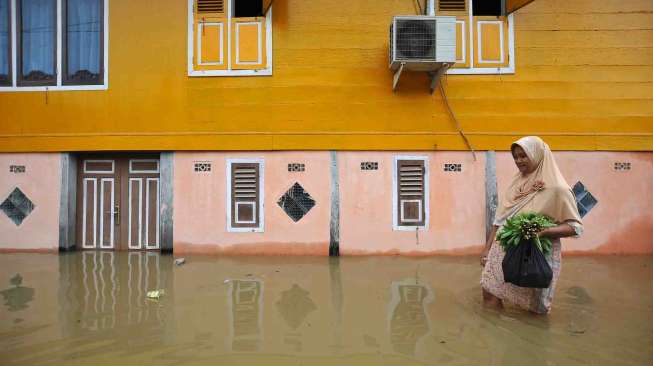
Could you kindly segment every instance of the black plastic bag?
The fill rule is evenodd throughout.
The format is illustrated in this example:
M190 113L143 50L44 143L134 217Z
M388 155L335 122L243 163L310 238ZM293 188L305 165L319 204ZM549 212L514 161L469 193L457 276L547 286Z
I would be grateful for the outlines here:
M504 281L520 287L539 288L549 288L553 275L552 270L544 255L531 241L519 243L519 245L510 247L507 251L502 262L502 266L504 277Z

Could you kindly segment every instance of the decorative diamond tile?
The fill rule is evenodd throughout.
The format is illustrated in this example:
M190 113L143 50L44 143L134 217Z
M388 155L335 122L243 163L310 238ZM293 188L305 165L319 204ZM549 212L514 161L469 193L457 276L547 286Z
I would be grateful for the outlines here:
M587 190L583 184L579 181L574 185L573 190L576 200L579 213L582 219L599 201Z
M314 199L307 193L299 183L295 183L278 201L278 205L284 210L293 221L297 222L316 205Z
M19 188L15 188L9 196L0 205L0 209L18 226L22 223L25 218L31 213L34 208L34 204L29 199Z

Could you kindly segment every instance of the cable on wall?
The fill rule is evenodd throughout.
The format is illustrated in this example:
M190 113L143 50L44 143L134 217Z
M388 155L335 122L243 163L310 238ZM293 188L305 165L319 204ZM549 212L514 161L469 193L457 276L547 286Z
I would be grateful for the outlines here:
M464 132L451 107L448 100L442 81L437 84L439 84L439 89L441 94L443 98L442 98L452 120L453 120L457 130L460 135L471 152L473 157L474 161L477 161L475 150L469 141Z

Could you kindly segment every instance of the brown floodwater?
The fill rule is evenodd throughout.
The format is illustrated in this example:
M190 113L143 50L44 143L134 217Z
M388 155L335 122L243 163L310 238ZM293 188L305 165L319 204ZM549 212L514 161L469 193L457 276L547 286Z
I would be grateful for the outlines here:
M653 365L653 257L565 257L551 315L537 317L516 309L493 310L482 307L479 284L480 268L476 257L348 257L337 259L313 257L219 257L186 256L186 263L177 267L173 257L154 253L81 252L65 254L0 254L0 365L436 365ZM147 298L147 291L164 290L158 299Z

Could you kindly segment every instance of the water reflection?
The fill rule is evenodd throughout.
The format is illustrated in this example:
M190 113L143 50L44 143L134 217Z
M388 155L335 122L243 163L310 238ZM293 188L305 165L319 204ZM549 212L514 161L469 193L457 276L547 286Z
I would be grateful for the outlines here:
M294 283L290 289L282 292L280 300L276 304L277 309L288 326L292 331L286 333L284 339L284 343L292 346L297 351L302 351L302 346L301 333L297 331L309 314L318 308L309 296L309 292Z
M417 343L430 331L430 323L426 309L426 305L433 300L433 294L429 286L423 283L417 278L409 278L391 283L391 301L389 307L389 319L390 341L394 351L407 356L414 356Z
M228 300L230 321L230 333L231 347L232 351L245 352L251 352L260 350L263 336L262 328L263 300L263 282L259 280L254 279L250 280L230 280Z
M8 310L13 312L25 309L28 307L28 303L33 300L35 291L33 288L25 287L21 286L23 279L20 274L16 274L10 279L9 283L13 287L0 291L5 301L5 306L7 306Z

